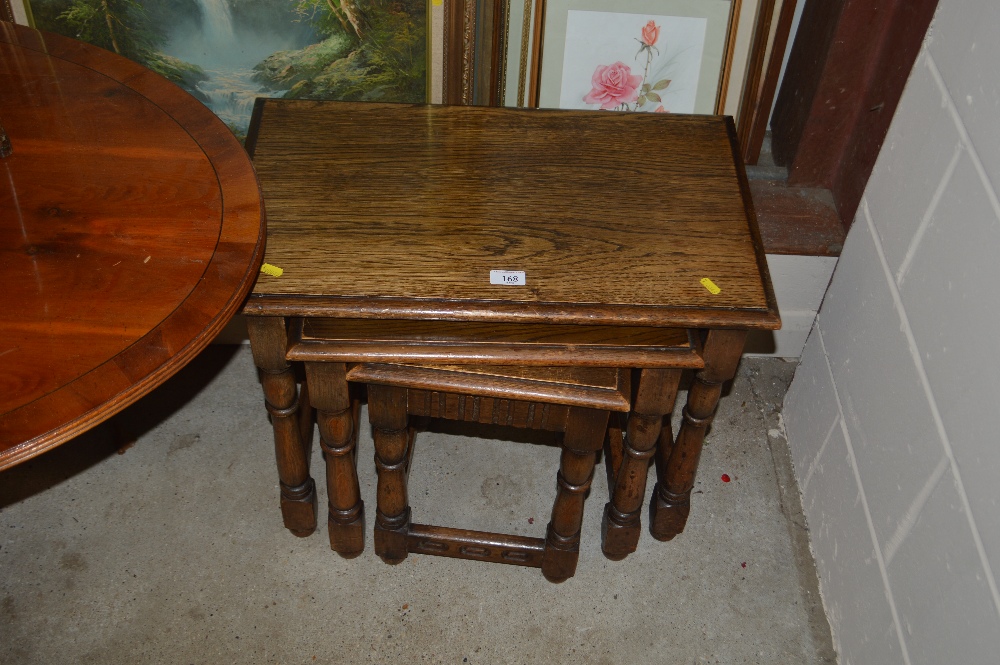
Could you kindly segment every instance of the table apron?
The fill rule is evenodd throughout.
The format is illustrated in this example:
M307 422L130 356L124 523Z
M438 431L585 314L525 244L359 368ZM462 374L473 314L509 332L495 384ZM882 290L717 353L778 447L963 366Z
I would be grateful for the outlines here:
M288 360L310 362L373 362L394 363L501 364L535 366L631 367L697 369L704 368L704 361L695 350L661 349L651 348L647 349L550 345L511 345L494 343L453 345L441 344L405 344L395 345L358 342L348 343L311 341L291 344L285 356Z

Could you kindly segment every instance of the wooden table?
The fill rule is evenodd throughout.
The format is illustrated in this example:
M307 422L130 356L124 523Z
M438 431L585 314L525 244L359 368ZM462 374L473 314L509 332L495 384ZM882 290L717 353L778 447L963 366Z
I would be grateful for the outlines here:
M54 447L116 413L170 377L207 345L241 306L256 277L263 251L263 213L258 185L247 154L223 123L192 97L158 75L126 59L70 39L0 22L0 121L9 136L13 153L0 160L0 277L4 291L0 320L0 470Z
M658 478L650 525L655 537L667 540L683 530L702 441L725 382L734 375L748 329L776 329L780 323L731 120L719 117L259 100L247 143L262 183L269 221L266 262L284 269L280 277L261 276L247 303L252 345L274 426L285 525L302 536L315 528L315 496L298 425L294 360L325 360L342 373L345 363L363 361L617 367L635 368L637 378L624 444L614 457L612 501L605 513L605 553L616 559L635 549L649 459L658 450ZM339 480L348 476L353 424L346 405L320 425L327 456L332 545L337 549L335 532L357 519L360 505ZM669 379L683 367L697 369L677 439L663 423L673 404ZM490 282L496 269L524 285Z

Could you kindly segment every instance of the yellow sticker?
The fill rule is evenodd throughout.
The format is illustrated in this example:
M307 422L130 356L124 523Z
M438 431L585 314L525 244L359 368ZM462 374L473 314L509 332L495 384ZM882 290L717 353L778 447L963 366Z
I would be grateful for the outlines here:
M701 279L700 282L711 294L716 295L721 294L721 289L710 279L706 277Z
M268 275L276 277L280 277L283 273L283 269L272 265L267 263L263 263L260 268L260 272Z
M432 4L435 6L442 6L443 2L443 0L432 0Z

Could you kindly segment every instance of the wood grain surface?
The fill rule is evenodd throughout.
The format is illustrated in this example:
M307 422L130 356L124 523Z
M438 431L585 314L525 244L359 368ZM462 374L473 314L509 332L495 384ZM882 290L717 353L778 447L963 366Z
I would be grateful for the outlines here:
M736 152L732 122L721 117L269 100L259 100L248 145L262 183L269 221L267 261L285 270L281 277L261 276L246 313L518 321L642 325L684 325L777 328L779 323L745 177ZM526 271L526 286L490 285L489 270ZM722 290L714 295L700 283L707 277Z
M527 366L652 367L702 368L703 364L695 338L689 329L671 328L508 323L316 318L306 318L293 323L286 356L292 360L336 362L422 362L436 364L444 362L519 364Z
M544 368L518 366L448 365L415 365L372 363L361 363L351 368L347 375L348 380L370 384L383 384L436 393L447 393L509 399L513 394L520 400L579 406L627 412L630 404L630 374L628 370L609 368L574 368L566 367Z
M73 40L2 22L0 32L0 115L14 153L0 162L0 263L5 305L0 311L0 469L20 462L75 435L115 413L169 377L203 348L242 304L256 276L263 250L263 216L259 189L248 157L226 127L206 108L168 81L128 60Z

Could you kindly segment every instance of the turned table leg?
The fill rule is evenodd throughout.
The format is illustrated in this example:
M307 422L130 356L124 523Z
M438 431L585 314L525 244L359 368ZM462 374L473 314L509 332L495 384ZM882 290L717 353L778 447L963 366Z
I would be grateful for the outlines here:
M377 507L374 534L375 553L387 563L394 564L402 562L407 557L407 538L410 522L410 510L407 493L408 450L410 442L405 388L368 384L369 419L373 427L373 434L377 475Z
M309 396L308 385L304 381L299 388L299 409L298 420L300 432L300 437L307 460L311 458L312 444L315 426L316 423L314 409Z
M317 410L321 444L326 464L327 489L329 500L328 528L331 548L345 558L353 558L364 550L364 505L361 499L356 466L356 453L357 431L352 403L349 394L345 363L306 363L306 384L312 404Z
M309 473L309 463L298 416L299 405L296 382L293 370L285 358L287 339L284 317L247 316L247 322L254 362L260 370L266 407L271 416L278 473L280 484L280 505L284 524L294 535L302 537L310 535L315 529L317 521L315 484Z
M641 509L644 498L650 458L654 455L656 444L661 432L664 416L672 412L681 375L681 369L642 369L634 405L628 417L626 435L623 441L620 467L614 470L609 503L606 504L602 525L602 549L606 557L618 561L636 550L641 531Z
M585 496L590 487L594 472L597 451L602 447L609 417L609 411L571 407L567 418L561 453L560 469L557 475L557 493L547 530L541 567L543 575L551 582L560 582L574 576L579 555L580 538Z
M704 346L704 368L696 372L683 413L682 426L671 446L664 440L658 450L657 469L658 479L650 505L650 531L654 538L663 541L671 539L683 531L690 510L690 495L693 487L705 434L712 420L721 395L723 383L733 378L741 356L747 331L733 330L709 330Z

